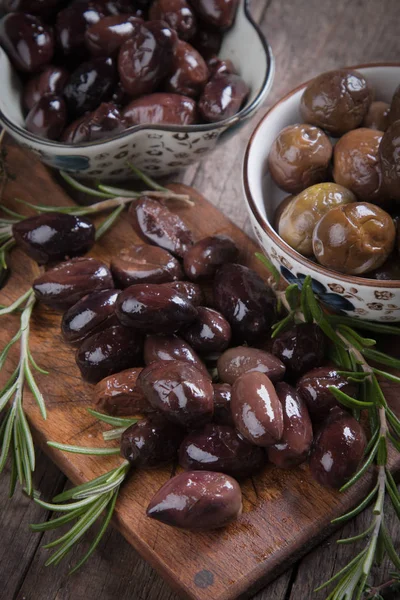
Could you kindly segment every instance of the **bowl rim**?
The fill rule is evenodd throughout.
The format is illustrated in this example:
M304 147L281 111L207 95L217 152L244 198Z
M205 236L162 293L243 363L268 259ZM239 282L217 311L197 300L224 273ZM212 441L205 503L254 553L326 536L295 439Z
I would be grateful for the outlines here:
M315 76L290 91L271 106L261 119L250 136L244 155L242 176L244 189L248 207L262 229L281 249L292 257L292 259L300 263L310 271L322 275L332 277L345 283L354 285L356 281L360 285L379 288L400 288L400 280L377 280L369 278L343 274L327 268L311 261L299 253L286 243L278 234L267 219L261 214L252 195L248 176L250 155L253 143L261 128L264 123L279 106L300 91L315 79ZM355 70L378 67L400 67L400 62L387 62L367 63L343 67L337 67L339 68Z
M253 101L247 106L231 117L215 123L198 124L190 125L166 125L160 124L154 125L148 124L144 124L133 126L114 136L100 140L78 144L68 144L57 141L47 140L29 132L12 121L0 110L0 122L12 132L26 139L39 145L53 148L68 149L77 151L87 148L99 147L110 142L121 140L137 132L145 130L152 131L164 131L174 133L200 133L212 131L225 130L235 125L252 114L259 106L263 100L265 92L269 89L270 83L274 73L274 59L272 51L266 37L252 16L250 10L250 6L251 0L244 0L243 5L243 10L245 16L256 32L263 47L266 57L267 66L263 81L257 94ZM1 47L0 51L7 55Z

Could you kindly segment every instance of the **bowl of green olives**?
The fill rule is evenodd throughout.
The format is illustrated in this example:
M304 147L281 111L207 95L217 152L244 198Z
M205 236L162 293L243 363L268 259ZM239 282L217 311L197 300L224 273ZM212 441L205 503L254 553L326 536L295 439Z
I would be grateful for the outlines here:
M400 64L375 64L343 68L323 73L290 92L270 109L257 126L248 144L244 161L244 190L253 229L262 249L287 282L301 284L307 275L312 277L314 291L329 308L347 315L374 321L400 321L400 82Z

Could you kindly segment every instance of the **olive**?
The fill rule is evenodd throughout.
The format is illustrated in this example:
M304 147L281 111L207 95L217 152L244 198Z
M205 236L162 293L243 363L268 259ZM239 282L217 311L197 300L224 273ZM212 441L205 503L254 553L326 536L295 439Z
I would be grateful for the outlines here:
M126 128L126 124L118 108L111 102L107 103L103 102L97 109L92 112L86 113L78 119L72 122L64 131L61 140L66 143L73 144L78 144L107 138L119 134Z
M276 382L283 379L286 370L285 366L281 360L269 352L259 349L246 346L238 346L240 347L231 348L227 350L219 357L217 365L219 378L224 382L232 385L236 379L245 373L252 372L259 372L268 376L271 381Z
M296 388L298 392L305 402L312 420L317 423L325 419L328 415L331 409L340 406L329 388L331 386L354 398L357 394L357 385L349 381L338 373L336 367L327 367L320 367L313 369L305 374L298 380Z
M124 288L137 283L162 283L179 280L183 275L181 266L177 259L172 256L169 252L160 248L146 244L134 245L123 249L111 259L110 267L115 281L120 287Z
M221 32L199 27L198 26L195 36L190 40L192 45L198 50L205 60L207 60L219 54L221 48L223 36Z
M32 109L43 96L51 95L52 96L57 96L61 95L66 84L69 76L68 72L64 68L56 66L49 65L41 73L30 78L25 86L23 94L23 104L28 110Z
M284 427L282 407L272 382L264 373L254 371L245 373L237 378L232 388L231 407L234 422L237 429L247 440L256 445L265 447L275 444L281 439Z
M28 14L20 12L9 13L0 20L0 43L6 51L15 68L21 71L31 73L38 71L52 60L54 49L54 42L52 28L42 22L38 17Z
M189 301L195 306L200 306L203 302L204 299L202 290L200 286L194 283L185 281L176 281L163 284L162 285L167 288L175 290L181 294Z
M33 283L33 288L36 298L44 304L58 310L65 310L77 303L82 298L86 295L97 290L112 289L114 285L111 273L106 265L97 259L91 258L76 258L60 264L37 277Z
M226 73L212 77L205 87L200 97L198 104L199 113L206 122L215 123L231 117L238 113L245 103L250 91L248 86L244 80L238 75Z
M130 102L131 98L131 97L123 88L120 82L118 82L111 97L110 102L120 109L122 108Z
M219 30L225 30L230 28L233 24L239 4L239 0L190 0L193 9L206 25Z
M155 414L143 419L132 425L123 432L121 439L121 455L132 465L136 467L149 469L156 468L171 461L176 457L183 435L181 428L167 420L160 415Z
M97 383L94 389L94 395L96 403L96 407L112 415L119 416L130 416L138 414L155 412L148 402L137 384L137 380L142 368L130 368L106 377Z
M176 291L157 284L135 284L125 289L120 295L117 302L116 311L118 318L123 325L151 333L173 333L196 318L197 310L186 298Z
M144 124L191 125L197 121L197 110L195 101L191 98L177 94L163 93L154 93L131 101L123 110L123 115L129 127L130 126Z
M159 202L143 195L138 201L131 204L128 215L131 223L137 234L145 241L156 245L170 252L175 255L182 257L192 244L193 240L192 233L178 215L172 212Z
M67 111L65 102L62 97L52 96L43 96L32 108L29 112L25 120L25 128L30 132L42 138L53 140L57 140L60 136L65 126L67 118Z
M305 189L296 196L290 199L281 210L277 225L279 234L285 242L304 256L313 256L312 237L315 226L319 219L333 207L357 201L355 195L343 186L330 182L317 184Z
M218 424L223 425L229 425L234 427L234 422L231 409L231 385L224 383L213 383L214 395L214 412L213 421Z
M273 225L276 231L280 230L279 229L279 225L281 218L282 215L286 210L291 203L296 197L295 195L288 195L290 196L286 196L283 200L282 199L274 211L273 220ZM313 187L315 186L311 186L311 188Z
M192 471L180 473L168 481L156 494L151 501L146 512L147 516L170 526L191 530L207 530L223 527L236 520L242 511L242 494L239 484L232 478L224 474L208 471Z
M251 444L246 440L232 427L210 423L200 430L189 433L180 446L179 455L179 465L186 470L205 470L221 472L234 477L247 477L260 470L266 461L265 451L260 447Z
M217 75L228 74L238 74L231 60L229 59L222 59L217 56L213 56L207 61L207 65L211 78Z
M380 267L390 255L395 245L396 232L392 217L379 207L373 204L363 202L359 202L333 208L321 218L314 230L313 237L313 250L316 258L319 263L329 268L346 274L361 275Z
M213 277L218 268L223 264L233 262L238 258L239 252L238 248L231 238L219 235L217 236L211 236L204 238L188 249L184 256L184 268L186 276L190 279L194 281Z
M268 158L268 166L271 177L278 186L289 193L296 194L315 184L326 181L332 154L332 145L326 134L320 128L305 124L289 125L281 131L271 146Z
M272 353L282 361L288 370L288 374L295 377L299 377L311 369L322 365L324 358L326 345L326 341L321 329L317 324L302 323L298 324L287 330L281 333L274 339L272 347Z
M302 95L300 111L303 118L307 123L320 127L334 136L340 136L347 132L360 126L367 112L372 99L371 91L364 76L360 72L343 69L329 71L321 74L310 82Z
M163 20L173 29L177 31L178 35L181 40L188 40L192 38L196 32L196 17L186 0L155 0L152 4L149 11L149 18L152 20Z
M146 367L141 373L138 380L140 388L153 408L163 413L165 417L185 427L199 427L210 421L213 415L213 388L210 378L189 363L175 360L166 362L156 362Z
M95 334L85 339L76 352L76 362L81 372L82 378L90 383L97 383L104 378L128 368L142 365L142 356L143 340L140 333L134 333L130 330L120 325L114 325Z
M208 81L209 75L208 69L205 61L199 52L192 46L188 43L180 40L175 50L172 65L172 73L166 84L166 90L170 92L195 98L199 96Z
M373 279L385 281L400 280L400 262L397 253L393 252L389 257L383 264L372 272L368 273L368 277Z
M118 52L122 44L128 39L136 35L139 30L139 25L144 21L128 14L121 14L119 15L111 15L101 19L89 27L85 33L85 42L92 55L97 56L115 56Z
M44 213L21 220L12 226L12 232L16 243L27 255L41 265L56 261L60 261L86 253L95 244L95 228L92 222L84 217L61 213Z
M114 61L110 58L99 57L82 63L71 75L64 89L64 96L66 100L68 108L71 114L79 116L88 111L96 109L101 102L106 101L111 97L116 81Z
M57 42L62 51L66 55L70 55L77 56L81 59L86 56L85 35L87 28L98 22L107 15L101 2L80 0L79 2L74 2L62 10L57 14L56 25Z
M150 1L144 0L101 0L102 4L109 15L114 15L125 14L127 13L136 17L144 19L145 17L145 10Z
M155 362L168 361L173 361L178 360L190 364L200 371L204 376L211 378L205 365L191 347L182 339L174 335L169 336L153 335L148 335L145 341L144 348L144 356L145 364L149 365Z
M391 198L395 200L400 200L400 163L399 159L400 151L400 120L399 120L392 123L383 136L380 144L379 151L380 161L385 189Z
M172 66L174 54L178 44L179 40L178 36L175 30L168 26L166 22L162 20L152 20L146 22L145 27L152 33L161 52L160 59L164 77L167 77L172 71L173 66Z
M196 352L205 355L221 352L228 347L231 339L231 328L228 322L222 314L210 308L204 307L198 307L196 320L181 332L182 337L189 343Z
M20 12L32 14L43 14L46 16L61 4L62 4L64 0L5 0L0 7L7 12Z
M274 294L257 273L246 267L238 264L224 264L217 273L214 282L214 295L216 307L225 317L231 325L233 334L237 341L254 342L267 335L275 318L276 310L276 300Z
M396 121L400 119L400 84L396 89L392 98L389 111L389 125L393 124Z
M288 469L292 468L302 463L307 459L313 440L313 432L310 417L305 402L293 387L284 382L281 382L276 385L276 391L279 399L282 405L283 415L283 434L279 443L269 447L267 451L269 461L274 464L279 468Z
M317 435L310 456L310 471L317 482L326 487L339 488L345 484L357 470L363 457L366 446L366 437L362 426L354 417L340 409L333 409Z
M384 132L388 128L389 124L390 106L388 103L380 101L373 101L370 105L367 113L362 123L362 127L370 128L376 130Z
M61 325L61 329L64 339L68 342L72 343L81 342L87 337L112 325L118 324L115 315L114 311L119 292L120 291L112 289L110 290L102 290L93 292L81 299L64 313Z

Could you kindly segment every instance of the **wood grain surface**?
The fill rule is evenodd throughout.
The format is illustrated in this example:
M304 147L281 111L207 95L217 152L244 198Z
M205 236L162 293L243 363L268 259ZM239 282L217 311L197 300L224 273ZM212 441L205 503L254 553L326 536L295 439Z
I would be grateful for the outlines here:
M312 75L329 68L372 61L399 60L400 52L398 32L399 5L397 0L339 0L333 4L330 0L253 0L253 12L272 46L276 59L276 75L274 87L263 109L231 142L221 147L199 164L189 168L180 178L184 183L195 186L243 230L251 233L243 201L240 172L243 152L250 132L267 108L280 96ZM39 599L76 600L101 599L176 600L178 596L169 587L115 530L110 529L90 563L73 578L66 578L66 564L49 569L43 567L48 553L40 547L55 538L55 533L32 534L26 524L50 517L19 493L13 501L7 501L7 477L3 477L0 483L0 543L1 598L34 600ZM336 546L336 537L354 535L364 529L369 515L362 514L324 545L320 546L256 596L256 600L323 600L325 593L313 594L313 589L346 563L354 551L354 547ZM34 482L46 499L65 488L66 480L45 456L40 455ZM28 191L25 197L41 202L51 192L46 180L42 180L39 192ZM400 545L400 527L388 507L388 520L396 544ZM386 564L372 573L377 584L386 578L390 565ZM75 550L70 557L71 564L79 558ZM71 386L70 393L75 401L75 387ZM214 594L210 589L206 598L214 599ZM186 563L178 567L185 571Z

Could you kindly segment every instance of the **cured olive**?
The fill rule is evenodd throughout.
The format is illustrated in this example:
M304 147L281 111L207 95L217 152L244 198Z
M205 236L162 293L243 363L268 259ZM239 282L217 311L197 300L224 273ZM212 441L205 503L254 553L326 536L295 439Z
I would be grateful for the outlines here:
M231 477L223 474L210 471L191 471L181 473L168 481L156 494L151 501L146 512L147 516L170 526L191 530L208 530L223 527L236 520L242 511L242 494L239 484Z
M25 128L32 133L43 138L53 140L57 140L60 136L65 126L67 118L67 111L65 102L62 97L52 96L43 96L29 112L25 120Z
M163 283L180 279L183 275L180 263L167 251L157 247L146 244L134 245L123 249L111 259L110 267L115 281L120 287L124 288L137 283Z
M147 0L101 0L106 9L108 14L113 15L125 14L127 13L136 17L144 19L146 14L146 9L150 2Z
M276 301L274 293L256 273L247 267L237 264L224 264L217 273L214 282L214 295L216 307L225 317L229 322L232 328L233 335L238 342L246 341L250 343L257 341L268 333L275 318L276 306Z
M207 82L209 77L208 69L205 61L199 52L192 46L189 43L179 40L175 50L172 65L172 73L166 84L166 90L170 92L179 94L195 98L199 96Z
M394 92L390 106L389 113L389 125L393 124L396 121L400 119L400 85L399 85Z
M226 236L209 236L201 240L188 249L184 256L184 268L186 276L190 279L194 281L213 277L218 268L223 264L233 262L238 258L239 251L233 240Z
M131 204L128 215L132 226L138 235L145 241L156 245L170 252L175 255L182 257L192 244L193 240L192 233L179 216L174 213L157 201L143 195L137 202Z
M160 415L155 414L139 421L131 426L123 432L121 439L121 455L135 467L151 469L158 467L173 460L176 456L183 437L182 429Z
M149 365L155 362L168 361L173 361L178 360L192 365L207 377L211 378L205 365L191 347L182 339L174 335L170 336L150 335L145 339L144 350L144 356L145 364Z
M234 422L231 409L231 385L224 383L213 383L214 395L214 412L213 421L218 424L223 425L228 425L234 427Z
M129 126L144 124L160 124L183 125L191 125L197 121L197 113L196 102L191 98L177 94L163 93L154 93L134 100L127 105L123 111L123 116Z
M222 32L199 27L197 27L197 31L194 37L190 40L192 45L198 50L206 61L214 56L219 54L221 48L222 42L223 37Z
M370 128L376 130L384 132L388 128L389 124L390 106L388 103L380 101L373 101L370 105L367 113L362 123L362 127Z
M108 414L118 416L130 416L138 414L155 412L146 399L143 393L137 384L137 380L142 368L130 368L106 377L96 384L94 391L94 396L97 408L106 411Z
M331 269L348 274L360 275L376 269L384 263L391 253L395 244L396 230L391 216L379 207L373 204L359 202L333 208L321 218L314 230L313 237L313 249L315 257L319 263Z
M251 444L246 440L232 427L210 423L200 430L189 433L182 443L179 450L179 465L186 470L205 470L221 472L234 477L247 477L260 470L266 461L265 451L260 447Z
M1 7L7 12L20 12L32 14L42 14L46 15L51 12L61 4L62 4L63 0L4 0Z
M206 355L221 352L228 347L231 339L231 328L228 322L222 314L210 308L204 307L198 307L196 320L181 332L182 337L192 346L192 348L201 354Z
M52 28L45 24L37 17L30 14L19 12L9 13L0 20L0 43L6 51L15 68L23 72L32 73L38 71L45 65L51 62L54 50L54 42Z
M333 149L330 141L326 134L319 128L308 124L298 124L288 126L281 131L271 146L268 158L268 167L272 178L277 185L288 193L296 194L315 184L326 181Z
M164 76L167 77L172 70L172 65L173 57L179 41L176 31L170 27L168 25L164 20L152 20L146 22L145 26L154 36L157 44L162 51L161 58L161 66L164 71Z
M366 436L360 423L350 414L339 409L333 409L317 435L310 456L310 471L317 482L326 487L339 488L345 484L357 470L363 457L366 446Z
M126 40L136 35L139 30L139 25L144 21L128 14L121 14L119 15L111 15L101 19L89 27L85 33L85 42L92 55L97 56L114 56L118 53L119 49Z
M196 32L196 25L197 21L194 13L186 0L155 0L152 4L149 11L149 18L152 20L163 20L173 29L177 31L178 35L181 40L190 40Z
M298 324L287 330L281 333L274 339L271 352L283 362L287 369L289 374L295 377L299 377L311 369L322 365L324 358L326 345L326 341L323 333L317 324L302 323Z
M238 75L225 73L212 77L205 87L200 97L198 104L199 113L205 121L211 123L218 122L231 117L238 113L245 103L250 91L248 86L244 80Z
M333 207L356 201L356 197L351 191L340 185L333 183L320 183L307 188L296 196L292 198L283 206L279 216L277 224L278 232L284 241L297 251L305 256L313 256L312 237L315 226L321 217Z
M284 427L282 407L272 382L264 373L254 371L245 373L236 379L232 387L231 408L234 422L237 429L247 440L256 445L266 447L275 444L281 439Z
M77 144L104 139L118 134L126 128L126 124L118 108L112 103L101 103L99 107L92 112L86 113L81 117L70 124L64 131L61 140L66 143Z
M238 346L240 347L231 348L227 350L219 357L217 365L219 378L224 382L232 385L238 377L248 372L259 372L268 376L271 381L275 382L283 379L286 370L285 366L281 360L269 352L246 346Z
M140 333L134 332L120 325L115 325L99 332L85 339L82 344L77 350L75 359L84 380L90 383L97 383L104 378L128 368L140 366L142 362L143 339Z
M76 258L69 261L64 262L40 275L33 283L33 288L36 298L44 304L58 310L63 310L67 309L75 304L86 295L97 290L112 289L114 285L111 273L106 265L97 259L91 258Z
M203 22L209 26L221 30L229 29L233 24L239 4L239 0L190 0L191 5Z
M70 56L70 55L79 56L80 60L86 56L85 35L86 29L96 23L106 16L103 5L99 2L91 0L87 1L81 1L70 4L58 13L55 26L58 45L64 54Z
M391 125L384 134L381 141L379 149L380 161L385 189L391 198L395 200L400 200L400 163L399 159L400 149L400 119Z
M198 306L202 304L204 299L202 290L200 286L194 283L185 281L177 281L163 284L162 285L170 289L175 290L184 296L195 306Z
M111 96L116 82L116 78L114 62L111 58L99 57L82 63L71 75L64 89L64 96L66 100L68 109L72 115L79 116L86 112L96 109L100 103L108 100Z
M23 95L23 105L29 110L33 108L42 97L47 95L56 96L60 96L61 95L66 84L69 76L68 72L63 68L58 66L49 65L40 73L30 78L24 88Z
M64 338L67 342L74 343L83 341L85 338L112 325L118 325L114 310L117 298L120 290L107 290L95 291L81 299L64 313L61 325L61 330Z
M213 415L213 388L210 378L189 363L175 360L166 362L157 362L148 366L141 372L138 382L145 396L153 408L163 413L165 417L185 427L199 427L210 421Z
M207 61L207 65L210 75L210 77L214 77L215 75L228 74L238 74L231 60L229 59L222 59L217 56L213 56Z
M360 126L367 112L372 99L371 91L364 76L360 72L342 69L322 73L311 81L306 88L301 99L300 111L303 118L307 123L320 127L334 136L340 136L347 132Z
M95 244L95 228L92 222L84 217L60 213L44 213L21 220L12 226L12 232L17 245L30 257L40 265L63 260L86 253Z
M278 467L286 469L292 468L304 462L308 457L313 439L313 433L311 421L308 412L307 407L304 401L294 388L284 382L279 382L276 386L276 391L282 406L283 414L283 434L279 443L269 447L267 451L269 461Z

